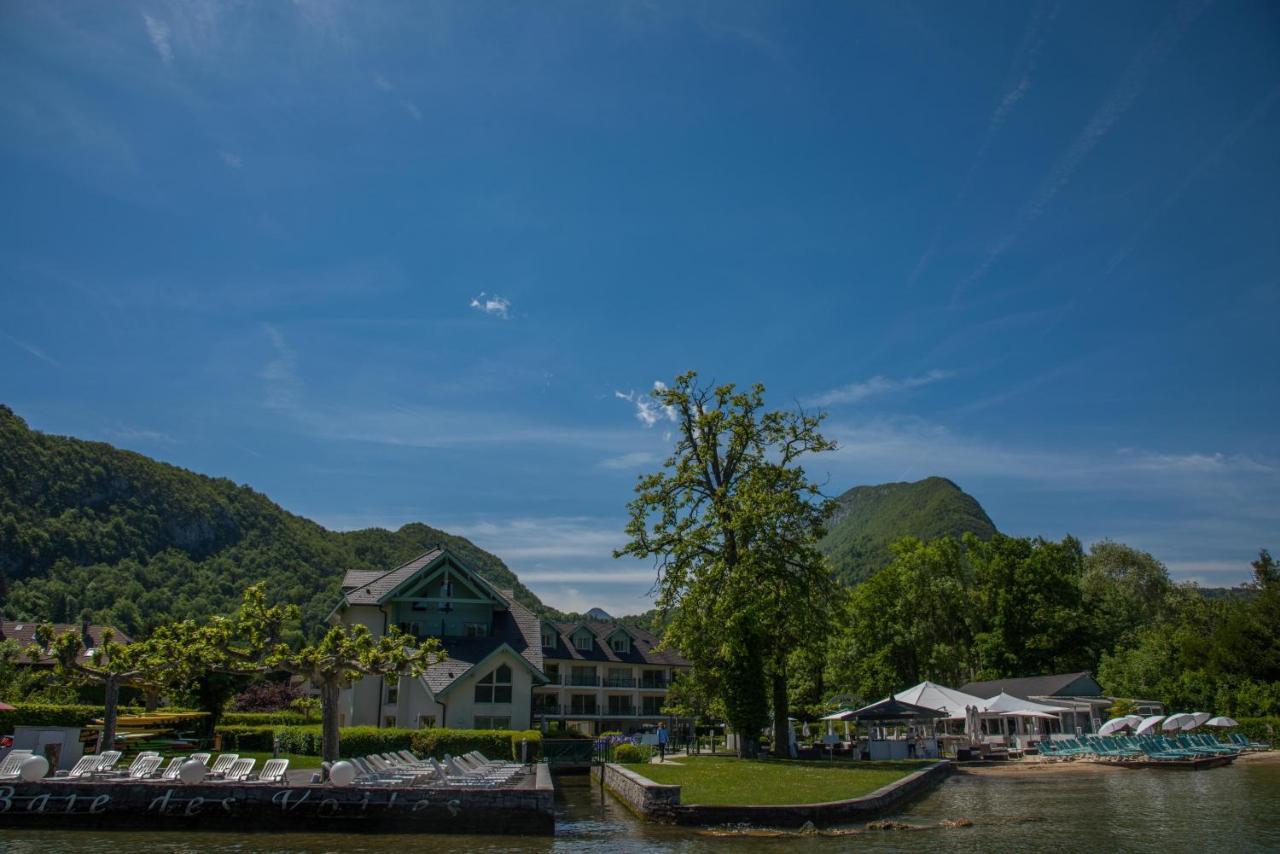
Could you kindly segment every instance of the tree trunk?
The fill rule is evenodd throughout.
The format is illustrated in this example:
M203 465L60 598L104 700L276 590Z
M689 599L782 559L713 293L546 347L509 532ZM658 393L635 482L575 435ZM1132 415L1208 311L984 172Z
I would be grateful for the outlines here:
M118 712L119 684L115 677L107 677L104 683L104 721L100 751L103 752L114 749L116 734Z
M148 689L145 693L145 712L150 713L155 712L159 705L160 693L159 689Z
M772 677L773 730L774 737L773 755L790 758L789 748L790 744L790 729L788 717L788 696L786 675L783 669L784 662L775 662Z
M320 687L321 714L322 720L322 758L326 761L333 762L339 759L339 702L340 688L336 680L326 680Z

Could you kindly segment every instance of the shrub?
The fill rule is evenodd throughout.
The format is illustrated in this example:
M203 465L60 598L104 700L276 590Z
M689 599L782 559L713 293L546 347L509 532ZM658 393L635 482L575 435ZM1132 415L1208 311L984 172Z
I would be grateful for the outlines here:
M641 763L648 762L651 757L651 747L629 743L622 743L613 748L613 761L620 763Z
M541 734L535 730L520 731L502 730L462 730L435 728L413 731L412 749L416 754L440 757L446 754L457 756L476 749L490 759L520 759L522 741L527 743L526 754L529 761L533 761L541 757Z
M274 735L278 727L270 725L218 725L215 730L215 734L221 737L221 749L225 751L268 752L273 750Z
M223 725L236 726L299 726L311 723L301 714L291 711L277 711L273 712L226 712L221 717L219 723Z
M15 704L15 711L0 711L0 734L10 733L19 726L83 727L104 716L104 708L99 705L69 705L30 703ZM118 715L130 715L143 713L145 708L134 706L118 706ZM165 708L157 711L190 711L182 709Z
M228 706L230 710L241 712L274 712L288 709L291 703L304 696L303 687L280 681L262 680L251 684L232 698Z

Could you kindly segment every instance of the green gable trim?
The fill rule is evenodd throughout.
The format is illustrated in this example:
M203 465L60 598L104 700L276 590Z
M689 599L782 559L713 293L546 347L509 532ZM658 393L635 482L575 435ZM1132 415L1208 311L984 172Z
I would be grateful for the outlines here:
M429 583L435 576L444 572L446 563L464 577L462 583L470 586L495 604L504 608L509 607L506 599L493 587L473 570L460 561L448 549L443 549L437 557L395 588L380 598L379 602L383 603L400 598L414 598L406 595L406 591L415 589L421 584Z
M444 697L470 676L474 675L492 659L504 650L510 653L513 658L530 672L534 679L535 684L546 684L551 680L541 671L515 650L509 644L503 643L459 675L450 683L434 695L437 699Z

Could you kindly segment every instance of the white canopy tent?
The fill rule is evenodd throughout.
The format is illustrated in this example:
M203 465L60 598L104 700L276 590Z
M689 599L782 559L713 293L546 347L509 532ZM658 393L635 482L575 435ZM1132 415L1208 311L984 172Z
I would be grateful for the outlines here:
M966 709L975 705L981 713L986 711L986 700L928 681L924 681L915 686L895 694L894 698L900 701L944 712L947 720L966 721Z
M1059 713L1072 711L1069 707L1053 706L1015 697L1005 693L1001 693L996 696L985 701L987 711L997 713L1024 711L1041 712L1053 717Z

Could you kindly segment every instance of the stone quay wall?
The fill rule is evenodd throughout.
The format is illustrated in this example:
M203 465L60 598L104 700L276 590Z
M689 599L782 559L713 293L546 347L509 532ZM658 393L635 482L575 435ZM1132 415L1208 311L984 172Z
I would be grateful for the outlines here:
M173 782L86 782L49 779L34 783L0 784L0 826L112 829L225 829L238 831L379 832L405 832L550 835L554 833L554 792L549 772L541 766L521 788L335 787L331 785L296 785L216 783L189 785Z
M942 782L953 769L952 763L944 760L912 773L865 796L835 802L789 805L702 805L681 803L679 785L661 785L619 766L607 765L603 768L605 786L635 813L652 820L683 825L706 826L730 824L777 827L798 827L810 822L819 827L870 820L897 811L907 802ZM593 776L601 769L593 769Z

